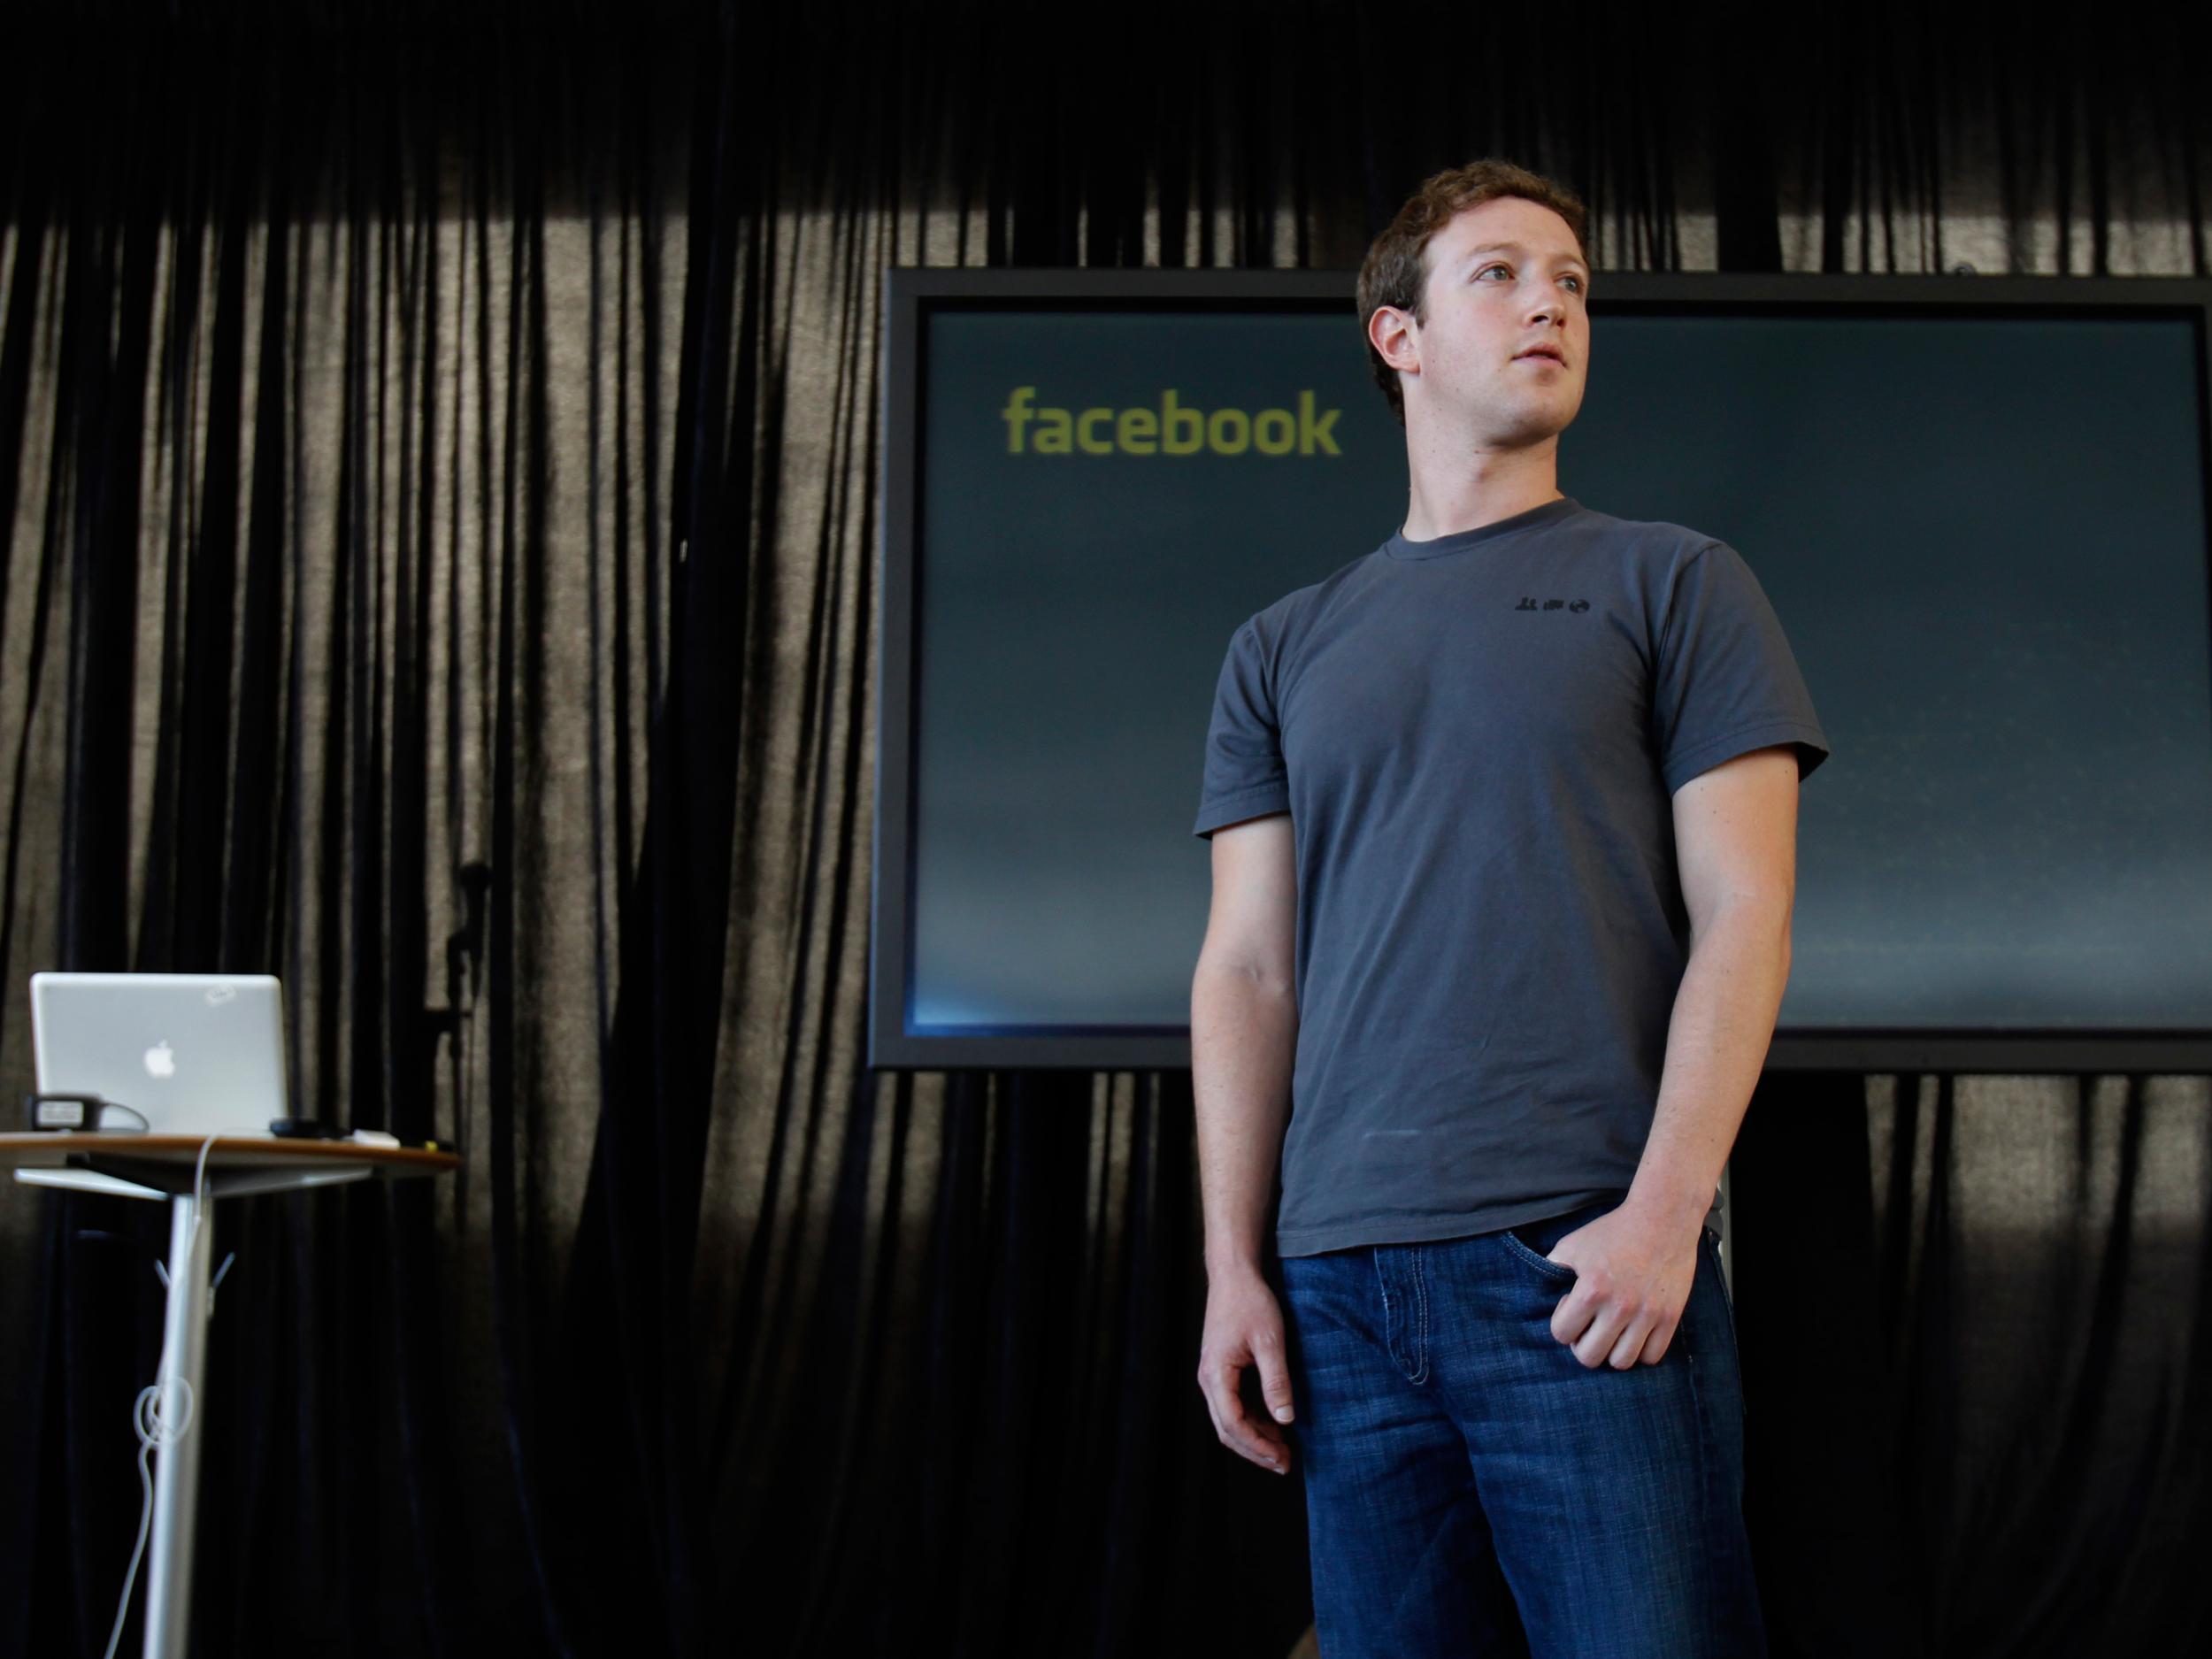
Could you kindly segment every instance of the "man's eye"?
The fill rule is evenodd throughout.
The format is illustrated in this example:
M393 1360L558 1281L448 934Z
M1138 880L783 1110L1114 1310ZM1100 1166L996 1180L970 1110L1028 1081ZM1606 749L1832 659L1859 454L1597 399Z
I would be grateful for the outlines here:
M1585 285L1582 279L1578 275L1570 273L1565 280L1574 282L1574 291L1579 295L1584 292ZM1510 271L1510 267L1503 264L1494 264L1484 267L1475 274L1479 278L1494 270Z

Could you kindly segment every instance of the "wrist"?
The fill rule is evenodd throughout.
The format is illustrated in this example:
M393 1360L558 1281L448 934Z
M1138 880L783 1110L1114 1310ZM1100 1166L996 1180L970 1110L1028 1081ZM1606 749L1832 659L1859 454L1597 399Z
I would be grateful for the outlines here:
M1232 1247L1219 1248L1209 1248L1205 1255L1204 1263L1209 1283L1214 1283L1245 1278L1263 1278L1263 1254L1259 1248Z
M1664 1187L1639 1181L1632 1187L1623 1208L1630 1208L1668 1233L1694 1239L1705 1225L1717 1188Z

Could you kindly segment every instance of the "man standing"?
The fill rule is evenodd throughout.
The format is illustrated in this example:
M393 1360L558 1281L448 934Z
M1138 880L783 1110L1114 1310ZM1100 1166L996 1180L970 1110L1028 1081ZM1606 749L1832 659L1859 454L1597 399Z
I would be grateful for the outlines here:
M1741 1514L1742 1409L1732 1313L1718 1255L1718 1180L1767 1051L1788 972L1798 784L1830 751L1787 641L1755 576L1732 548L1678 525L1612 518L1558 490L1557 443L1581 405L1592 349L1582 204L1548 179L1486 160L1428 179L1370 250L1357 287L1371 368L1406 429L1410 498L1403 526L1372 552L1254 614L1231 640L1217 687L1195 833L1210 837L1214 897L1192 991L1193 1055L1210 1290L1198 1379L1222 1442L1259 1464L1287 1473L1294 1435L1303 1462L1317 1632L1325 1656L1535 1654L1543 1659L1763 1655L1765 1642ZM1240 1379L1256 1368L1262 1408L1247 1407Z

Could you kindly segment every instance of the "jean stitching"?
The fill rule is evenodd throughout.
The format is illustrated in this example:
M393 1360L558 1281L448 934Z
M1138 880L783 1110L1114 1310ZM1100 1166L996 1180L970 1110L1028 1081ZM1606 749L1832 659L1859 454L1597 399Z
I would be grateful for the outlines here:
M1425 1381L1428 1371L1427 1335L1427 1302L1425 1290L1425 1255L1417 1249L1413 1257L1414 1278L1418 1304L1418 1333L1416 1349L1417 1370L1409 1378L1417 1384Z
M1381 1248L1377 1247L1372 1255L1378 1288L1383 1303L1385 1345L1394 1362L1397 1361L1396 1347L1394 1334L1393 1312Z
M1682 1348L1686 1363L1686 1371L1693 1402L1693 1415L1696 1428L1696 1454L1699 1468L1700 1537L1710 1537L1724 1507L1718 1487L1720 1471L1712 1455L1711 1440L1720 1432L1718 1426L1710 1421L1704 1391L1699 1386L1695 1364L1695 1348L1683 1331ZM1701 1552L1698 1559L1701 1575L1711 1573L1710 1563ZM1712 1588L1709 1582L1705 1587L1709 1597Z
M1711 1245L1717 1277L1719 1279L1723 1294L1722 1299L1728 1316L1732 1342L1736 1342L1737 1337L1731 1291L1727 1284L1724 1265L1720 1260L1718 1241L1708 1227L1704 1232Z
M1720 1259L1718 1241L1709 1226L1702 1231L1710 1243L1713 1265L1728 1324L1731 1348L1740 1356L1740 1343L1732 1308L1732 1293L1727 1283L1724 1264ZM1747 1396L1743 1396L1740 1409L1740 1423L1747 1426Z

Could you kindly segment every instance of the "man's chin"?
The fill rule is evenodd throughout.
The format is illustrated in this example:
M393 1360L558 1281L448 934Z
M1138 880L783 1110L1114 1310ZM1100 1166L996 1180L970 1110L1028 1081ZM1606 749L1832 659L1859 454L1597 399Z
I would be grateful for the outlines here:
M1558 437L1571 425L1578 412L1578 405L1567 409L1539 407L1526 411L1524 418L1505 430L1495 434L1496 442L1506 447L1528 448Z
M1569 403L1527 396L1525 388L1518 396L1467 410L1424 414L1409 408L1409 433L1438 421L1463 435L1463 442L1476 447L1497 449L1525 449L1558 436L1571 425L1580 411L1580 396ZM1506 423L1502 425L1498 418L1501 408L1511 411Z

